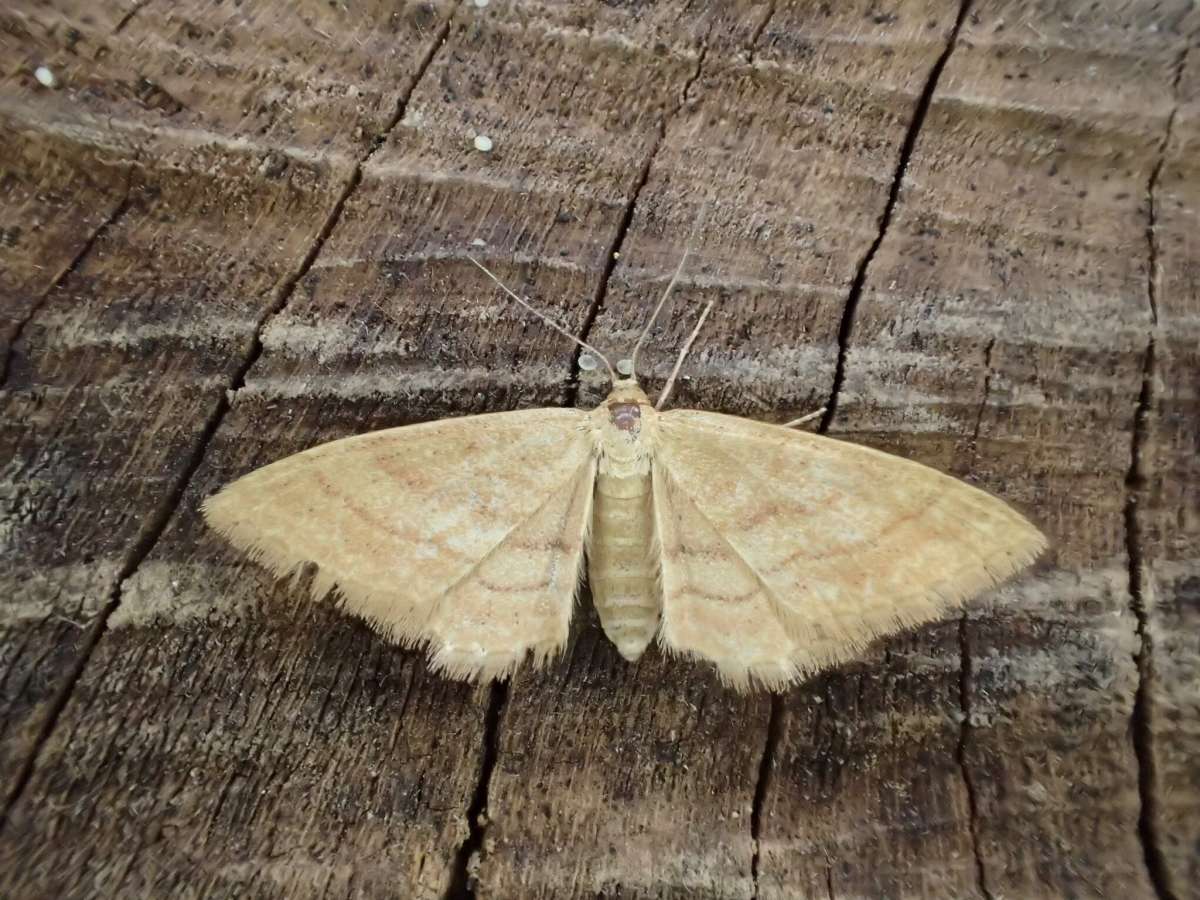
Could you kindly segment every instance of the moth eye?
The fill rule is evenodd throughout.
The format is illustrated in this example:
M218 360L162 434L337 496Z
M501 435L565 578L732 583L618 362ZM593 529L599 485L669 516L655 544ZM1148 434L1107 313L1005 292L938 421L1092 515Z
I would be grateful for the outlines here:
M628 376L632 375L634 370L632 360L628 358L623 358L617 362L616 367L618 373L624 376Z
M593 371L597 369L598 365L596 358L589 353L582 353L579 358L578 362L579 368L583 371Z
M641 412L639 406L635 403L612 403L609 407L611 420L616 427L622 431L631 432L638 428Z

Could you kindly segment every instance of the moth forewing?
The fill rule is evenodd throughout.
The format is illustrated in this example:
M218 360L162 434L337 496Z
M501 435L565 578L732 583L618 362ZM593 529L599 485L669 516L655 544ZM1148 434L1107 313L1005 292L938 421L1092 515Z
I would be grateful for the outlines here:
M273 463L232 483L203 505L210 526L282 578L309 562L318 566L312 589L317 597L332 588L340 606L364 618L386 638L408 645L427 644L439 666L459 677L506 675L529 651L542 660L565 643L565 622L569 621L590 513L596 447L587 412L568 409L537 409L443 420L376 432L331 442ZM523 600L509 621L500 614L499 594Z
M678 409L660 416L657 431L658 460L675 507L686 511L676 520L677 565L699 567L710 574L710 584L694 576L686 584L696 597L673 594L675 581L664 572L664 641L676 649L708 655L724 671L735 665L700 648L700 630L677 628L680 615L688 616L700 597L722 596L725 612L742 608L746 629L782 629L796 646L792 657L798 678L855 656L874 638L935 619L1030 564L1045 547L1044 535L1002 501L925 466L853 444L725 415ZM756 586L771 602L763 606L758 592L719 588L721 577L733 574L733 559L754 573ZM690 562L689 553L716 560L718 552L731 561L726 567Z
M700 513L688 495L678 488L661 457L653 467L654 513L661 558L663 617L660 641L667 650L713 662L723 680L744 691L754 684L777 689L796 679L806 667L806 648L797 644L782 623L768 591L752 569Z
M506 678L530 656L539 668L566 645L592 515L596 462L590 455L575 476L563 485L547 494L541 506L523 521L438 599L423 629L436 668L456 678Z

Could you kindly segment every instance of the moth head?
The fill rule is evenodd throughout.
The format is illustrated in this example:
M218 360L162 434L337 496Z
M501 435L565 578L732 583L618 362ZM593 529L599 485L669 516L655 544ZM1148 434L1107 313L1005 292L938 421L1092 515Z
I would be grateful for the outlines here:
M613 403L640 405L649 404L649 399L634 377L620 378L614 382L611 390L605 402L611 406Z

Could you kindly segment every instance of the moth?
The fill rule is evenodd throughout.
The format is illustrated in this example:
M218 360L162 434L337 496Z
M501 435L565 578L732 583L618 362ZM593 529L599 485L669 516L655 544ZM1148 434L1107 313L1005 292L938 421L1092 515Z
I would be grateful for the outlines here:
M207 500L202 510L213 528L280 577L317 565L309 590L315 600L330 594L392 642L427 647L433 667L449 676L467 680L505 678L527 659L540 667L565 647L585 565L601 627L625 660L637 660L655 639L666 652L706 659L733 687L777 689L856 656L875 638L938 618L1033 562L1046 540L1030 522L997 498L923 465L848 442L723 414L664 407L688 351L712 306L706 306L654 405L636 380L636 358L684 265L685 253L628 361L616 371L607 358L507 288L473 259L513 299L605 363L612 390L596 409L545 408L453 418L368 433L320 445L249 473Z

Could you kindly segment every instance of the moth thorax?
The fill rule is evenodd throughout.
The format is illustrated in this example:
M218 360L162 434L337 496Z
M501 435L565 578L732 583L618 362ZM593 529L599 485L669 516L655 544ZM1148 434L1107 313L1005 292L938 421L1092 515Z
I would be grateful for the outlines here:
M611 423L619 430L628 433L635 433L641 429L641 412L639 404L628 402L612 402L608 406Z

